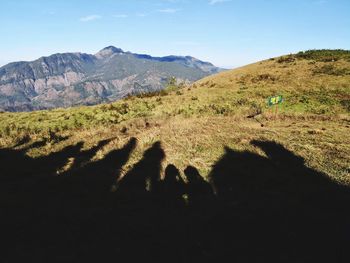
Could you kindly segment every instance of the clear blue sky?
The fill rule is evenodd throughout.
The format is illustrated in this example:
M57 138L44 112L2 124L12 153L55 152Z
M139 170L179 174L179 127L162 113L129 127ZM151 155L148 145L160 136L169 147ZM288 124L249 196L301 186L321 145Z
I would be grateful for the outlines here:
M60 52L78 52L94 53L106 46L113 45L128 51L159 56L172 54L177 55L189 55L212 62L216 65L229 68L239 66L266 58L307 49L324 48L335 48L350 49L350 0L200 0L67 0L0 0L0 65L19 60L32 60L42 56Z

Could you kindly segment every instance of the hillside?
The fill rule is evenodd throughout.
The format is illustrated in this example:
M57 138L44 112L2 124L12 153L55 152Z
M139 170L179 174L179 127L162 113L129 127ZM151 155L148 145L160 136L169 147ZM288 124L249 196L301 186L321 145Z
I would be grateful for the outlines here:
M92 105L104 102L112 102L131 94L145 93L162 89L173 76L180 83L192 82L221 70L210 63L201 61L192 57L169 56L165 57L154 57L147 55L134 54L111 46L103 49L94 55L79 53L70 53L56 54L30 62L19 62L11 63L0 68L0 109L8 111L27 111L79 105Z
M332 155L333 144L341 148L346 146L348 139L344 137L348 128L349 110L350 63L348 58L329 62L301 58L291 55L264 61L209 77L183 88L172 87L166 91L131 97L119 102L90 107L79 107L27 113L1 113L0 130L2 134L1 144L8 144L19 138L29 136L33 139L39 139L43 136L47 137L49 133L61 134L72 136L68 142L73 143L88 135L88 145L93 144L96 136L89 136L99 134L98 138L120 136L121 143L124 139L134 135L140 139L141 150L146 148L153 141L159 139L172 146L170 150L181 156L169 156L170 162L175 162L183 167L195 155L199 162L192 163L207 171L212 161L219 157L223 145L244 146L235 142L242 140L246 142L255 135L286 136L295 136L298 140L302 139L299 134L305 135L306 139L322 137L332 140L317 150L328 150L317 155L321 158ZM267 98L275 94L283 95L285 101L279 107L279 115L274 121L274 110L267 106ZM230 130L240 128L235 124L238 120L249 135L245 138L238 134L239 140ZM344 161L342 167L330 167L326 163L324 169L332 169L332 173L345 175L348 171ZM223 141L218 145L207 145L211 140L214 144L219 137ZM199 149L211 148L210 157ZM245 118L260 112L263 112L254 119ZM294 141L293 145L300 150L301 145ZM314 160L316 165L322 165L322 160ZM277 134L270 131L274 129L282 130ZM346 156L347 149L343 148L341 152ZM333 162L339 166L340 159ZM193 134L196 138L189 139ZM184 149L185 145L191 148ZM263 128L259 122L264 123ZM105 151L111 148L106 147Z
M348 262L350 183L350 52L341 50L314 50L270 59L204 78L190 85L170 85L165 90L128 97L120 101L101 105L18 113L0 112L0 131L1 201L7 212L4 220L10 225L16 221L16 226L5 231L8 249L19 261L34 255L41 260L53 254L77 260L98 260L116 257L120 259L186 262L224 262L227 257L242 262ZM282 95L284 100L277 108L268 106L267 99L274 95ZM33 233L41 235L24 254L14 252L28 247L28 241ZM14 235L26 236L22 241L15 243ZM42 247L47 247L46 255L42 254Z

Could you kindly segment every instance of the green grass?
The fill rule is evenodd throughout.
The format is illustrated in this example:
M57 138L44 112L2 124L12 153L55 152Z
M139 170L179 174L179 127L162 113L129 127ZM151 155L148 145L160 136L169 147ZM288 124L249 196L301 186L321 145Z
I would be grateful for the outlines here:
M166 164L172 163L181 169L189 165L197 167L205 177L213 165L223 153L224 145L239 150L258 151L248 143L253 139L277 141L306 160L307 165L325 173L341 182L350 183L349 155L350 149L349 133L350 121L350 74L339 74L349 71L348 51L310 51L268 60L205 78L190 86L180 86L172 85L167 90L146 94L140 94L115 103L27 113L0 113L0 147L11 147L27 137L32 141L47 139L47 145L41 148L29 151L27 155L36 156L46 155L81 141L85 141L85 148L93 147L101 139L115 138L113 142L102 149L94 158L98 159L117 147L121 147L130 137L135 136L139 142L138 147L125 168L127 170L142 157L143 152L157 140L161 141L167 155ZM279 107L279 115L275 116L275 108L267 106L267 98L273 95L283 95L284 101ZM55 143L55 137L70 137L65 141ZM253 115L257 115L256 119L247 119ZM329 56L337 59L328 60Z

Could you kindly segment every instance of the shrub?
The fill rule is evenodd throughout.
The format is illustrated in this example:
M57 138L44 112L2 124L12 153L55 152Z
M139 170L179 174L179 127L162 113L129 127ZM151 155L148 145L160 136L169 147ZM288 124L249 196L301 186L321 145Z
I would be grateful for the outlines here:
M256 116L262 113L262 109L261 105L257 104L256 102L252 102L249 109L249 115L252 116Z
M333 65L325 65L319 68L314 69L313 72L314 75L320 74L333 75L338 76L342 76L350 74L350 69L344 68L337 68Z
M237 106L243 106L247 104L248 104L248 99L246 98L241 98L237 100L234 104Z
M350 112L350 100L348 99L346 100L341 100L340 103L345 110L349 112Z
M274 76L270 74L260 74L256 76L251 79L252 82L255 83L263 81L269 81L273 82L277 80L278 79Z
M283 56L278 58L277 63L290 63L295 62L295 57L293 55L289 55L287 56Z
M211 104L208 106L211 111L215 113L213 114L224 115L228 115L228 114L233 112L232 106L228 105Z
M313 60L321 62L333 62L342 59L349 61L350 61L350 51L348 50L337 49L335 50L324 49L322 50L310 50L302 52L297 53L294 57L301 59Z

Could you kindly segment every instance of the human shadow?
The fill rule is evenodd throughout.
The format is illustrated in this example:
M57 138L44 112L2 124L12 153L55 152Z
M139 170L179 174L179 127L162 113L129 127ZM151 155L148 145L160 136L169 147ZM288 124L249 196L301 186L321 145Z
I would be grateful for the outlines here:
M125 174L123 178L119 181L118 186L118 191L130 196L133 195L144 195L148 193L156 194L160 191L159 187L159 183L161 178L161 165L165 157L165 153L161 146L161 142L156 142L147 150L145 152L142 159L129 171Z
M48 143L45 139L33 142L28 144L28 139L23 139L21 143L12 148L4 148L0 149L0 165L1 169L0 178L1 181L7 180L14 181L21 179L27 179L39 176L50 176L57 173L55 172L64 165L69 157L78 154L83 144L79 143L75 145L68 146L58 152L50 153L49 155L36 158L33 158L27 155L27 152L32 149L44 147ZM55 142L59 143L60 141Z
M116 228L112 227L119 223L116 219L118 210L110 189L119 174L122 167L128 160L136 145L136 139L132 138L123 148L109 152L103 159L89 163L84 166L81 165L95 155L97 151L108 144L113 139L102 141L90 149L82 151L83 142L66 147L59 151L43 157L35 158L28 157L24 149L8 149L0 151L4 155L10 152L16 159L7 165L7 171L12 180L3 181L0 190L0 199L5 202L1 205L3 224L10 226L2 231L4 237L7 241L7 251L2 256L2 260L13 262L37 258L39 262L43 262L55 255L54 262L98 259L100 253L111 256L114 238L119 239L118 235L113 234ZM71 169L58 176L55 171L65 165L71 157L78 161L72 165ZM14 161L22 166L14 175L13 170L15 165ZM103 237L110 242L97 242ZM85 250L91 248L91 253L86 253Z
M82 151L77 155L75 155L74 163L72 165L68 171L64 174L65 176L73 173L78 171L80 169L85 165L90 163L91 159L95 156L97 152L114 140L116 138L110 138L112 139L108 139L100 141L96 145L89 149Z
M184 206L186 201L183 197L187 192L186 191L186 184L180 174L180 171L174 165L170 164L165 168L164 179L162 180L161 187L161 193L163 201L165 206L176 207L174 208L179 208Z
M332 261L343 262L345 249L344 245L348 239L349 227L348 219L350 214L347 208L350 203L349 189L336 183L323 174L307 167L303 159L277 143L268 141L251 141L253 145L264 151L267 157L263 157L254 153L246 151L240 152L226 148L224 156L215 164L209 176L216 190L220 206L220 210L209 224L205 243L215 256L229 257L238 261L256 262L254 261L297 262L311 261L324 262ZM233 247L237 248L233 251L228 249Z
M213 196L214 195L212 187L208 182L204 180L204 179L196 168L192 166L188 166L184 171L184 173L186 177L188 182L187 187L187 192L190 206L197 206L202 204L206 204L209 205L209 201Z
M24 149L0 149L0 166L5 169L8 180L1 180L0 195L3 224L2 235L7 244L3 247L6 252L0 256L4 262L21 262L34 259L38 262L70 262L118 260L164 262L221 262L229 260L236 262L348 262L347 246L350 235L350 188L338 184L325 175L306 166L304 160L278 143L267 141L251 141L252 145L263 151L266 157L250 151L236 151L227 147L223 156L214 164L207 180L202 177L196 167L189 166L182 172L172 164L167 166L162 179L162 166L166 156L160 142L154 143L134 166L122 176L123 169L137 145L137 139L131 138L122 148L113 150L99 160L91 161L98 151L110 143L112 139L101 141L91 149L82 150L83 143L65 147L61 151L36 159L28 157ZM59 176L55 172L67 163L70 158L74 159L70 168ZM11 170L16 164L22 167ZM27 180L22 179L27 175L31 175Z
M121 173L123 167L129 159L131 154L135 148L137 144L136 138L131 138L122 148L110 151L105 157L99 160L90 162L83 166L81 164L88 161L103 147L112 141L113 139L100 141L96 146L79 154L77 158L78 160L71 169L60 177L63 182L67 181L68 187L72 192L76 192L79 188L82 192L86 192L90 195L95 192L102 194L109 193L113 185L118 179Z

